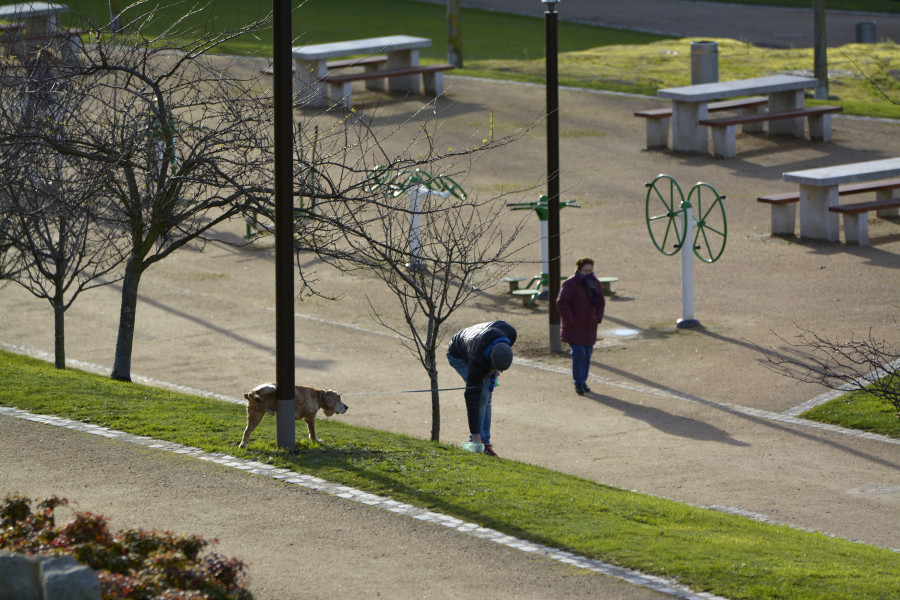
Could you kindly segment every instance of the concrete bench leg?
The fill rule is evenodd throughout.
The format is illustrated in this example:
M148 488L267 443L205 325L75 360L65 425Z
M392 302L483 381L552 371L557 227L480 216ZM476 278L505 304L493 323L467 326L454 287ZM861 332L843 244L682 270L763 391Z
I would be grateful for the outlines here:
M900 208L893 208L876 211L876 215L881 218L888 218L900 216ZM892 200L893 198L893 190L878 190L876 193L876 201L882 202Z
M760 121L753 123L746 123L742 124L742 131L746 133L759 133L764 131L764 123ZM742 114L745 115L754 115L764 112L764 106L755 106L743 109Z
M373 90L385 90L385 79L381 79L376 79L366 80L365 85L366 89ZM381 65L365 65L363 70L367 73L374 72L378 70L382 70Z
M444 91L443 72L437 71L438 72L422 73L424 90L425 89L425 95L438 96L442 95Z
M664 117L662 118L654 118L646 119L646 149L661 148L667 148L668 144L670 124L670 117Z
M332 84L330 86L330 99L336 104L348 110L352 107L351 92L351 82L344 82L346 83Z
M771 204L771 230L772 235L793 236L795 232L796 214L796 203L790 203L786 204Z
M832 242L839 242L839 227L840 221L838 213L828 211L829 206L839 206L839 196L838 185L834 185L822 187L799 184L800 198L799 197L800 233L802 238L822 239Z
M730 125L722 127L713 127L712 132L714 155L726 158L730 158L736 156L736 148L735 137L736 135L735 126Z
M861 246L865 246L869 245L868 232L868 212L863 212L856 214L843 214L843 220L845 235L845 244L855 243Z
M831 140L831 114L813 115L808 116L808 123L810 135L810 139L824 141L826 142Z

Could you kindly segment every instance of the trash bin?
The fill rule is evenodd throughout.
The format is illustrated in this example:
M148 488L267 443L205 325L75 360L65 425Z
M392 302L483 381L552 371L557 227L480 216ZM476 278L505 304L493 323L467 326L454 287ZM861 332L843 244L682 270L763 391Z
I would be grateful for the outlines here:
M876 43L877 39L876 28L876 23L871 21L866 22L860 22L856 24L856 43Z
M709 83L718 81L718 43L714 41L699 41L697 42L691 42L691 85Z

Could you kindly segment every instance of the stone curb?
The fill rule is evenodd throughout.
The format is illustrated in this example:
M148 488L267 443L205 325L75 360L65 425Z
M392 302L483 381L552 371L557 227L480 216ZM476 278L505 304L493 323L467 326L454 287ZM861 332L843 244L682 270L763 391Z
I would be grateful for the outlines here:
M0 551L0 600L101 600L101 589L99 579L92 569L79 563L71 556L24 555Z
M457 530L461 533L484 539L519 550L606 575L677 598L688 600L726 600L720 596L694 591L674 581L628 569L515 537L446 515L308 475L220 453L211 453L195 448L53 416L36 414L10 407L0 407L0 415L66 428L121 441L189 456L253 474L268 477L341 498ZM6 600L1 594L0 600Z

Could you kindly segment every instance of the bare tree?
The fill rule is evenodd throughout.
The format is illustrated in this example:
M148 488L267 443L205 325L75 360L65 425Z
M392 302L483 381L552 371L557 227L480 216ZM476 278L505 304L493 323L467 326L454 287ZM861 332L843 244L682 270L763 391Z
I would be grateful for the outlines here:
M36 140L36 136L55 139L65 138L73 116L69 108L75 94L65 85L64 66L49 51L41 50L28 60L9 59L0 64L0 135L8 141L0 149L4 169L0 185L0 203L3 215L0 227L0 251L7 276L37 297L48 300L54 311L55 367L65 369L65 314L81 292L119 279L111 273L121 262L122 257L115 234L98 225L97 215L102 212L98 178L77 159L72 160Z
M887 341L874 339L871 329L866 338L860 339L853 337L846 341L830 338L825 335L807 330L800 330L798 336L799 342L792 343L785 340L786 347L768 350L762 349L765 358L764 365L774 371L802 382L819 384L833 390L843 391L851 394L868 393L892 405L900 419L900 354Z
M103 225L122 236L127 245L119 327L112 378L130 381L138 290L141 278L149 267L190 243L201 242L212 228L239 213L249 197L271 193L269 139L271 100L264 85L257 85L258 71L243 75L227 60L206 55L220 43L261 26L258 21L236 31L217 33L187 25L193 14L171 24L160 35L148 38L141 35L163 22L150 4L143 5L148 9L138 22L126 24L127 35L112 35L108 26L92 28L92 44L81 45L78 62L71 62L61 75L80 100L69 104L72 118L63 135L36 131L29 133L28 142L49 147L71 163L102 175L98 195L104 199Z
M118 236L97 223L93 182L80 180L78 171L68 169L59 156L49 156L40 149L32 149L29 160L41 160L54 169L49 173L19 166L15 175L7 180L0 191L7 209L7 232L9 248L10 279L25 288L34 296L49 301L54 314L55 367L65 369L65 314L82 292L121 279L114 271L122 262L122 254Z
M519 261L516 257L524 245L517 240L526 220L518 214L509 217L501 198L482 199L465 193L449 175L430 176L428 172L440 172L442 166L463 163L468 169L480 154L516 140L523 131L501 140L483 139L477 144L462 144L466 150L438 153L428 110L412 118L425 120L401 152L390 153L383 142L388 133L370 130L364 118L347 118L313 144L304 138L297 146L308 150L295 161L297 203L296 245L299 268L301 252L311 251L343 271L365 270L378 276L398 300L400 321L378 313L373 307L371 313L376 322L396 333L426 371L430 384L432 404L432 440L440 439L440 407L438 373L438 351L448 320L457 309L498 282ZM307 152L316 146L316 154ZM463 170L457 166L454 176Z

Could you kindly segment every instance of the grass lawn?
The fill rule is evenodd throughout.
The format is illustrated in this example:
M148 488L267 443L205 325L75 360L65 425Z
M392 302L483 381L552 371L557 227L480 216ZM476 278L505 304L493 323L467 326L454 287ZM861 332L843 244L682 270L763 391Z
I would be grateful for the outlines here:
M803 418L836 425L849 428L867 431L895 438L900 438L900 416L895 408L889 403L870 394L843 395L799 415ZM900 380L896 385L900 386Z
M560 85L655 95L657 89L690 84L690 39L681 39L561 21L559 25L559 77ZM294 11L293 29L297 45L396 33L413 34L431 38L435 45L421 52L422 62L444 62L446 58L446 6L408 0L307 0ZM544 81L544 19L463 8L461 17L464 69L455 72L464 75L534 82ZM842 105L846 114L900 119L900 47L893 43L853 44L828 50L831 102ZM812 74L813 49L764 49L730 39L719 39L719 78L723 80L747 78L776 73ZM265 14L272 6L268 1L216 0L211 27L221 29ZM221 46L218 52L259 56L271 56L271 32L263 31L256 35L246 35ZM870 0L863 2L828 2L828 8L900 12L900 3L892 0ZM105 17L107 4L106 0L82 0L77 6L99 22ZM809 7L809 2L774 0L754 3ZM184 4L166 8L165 21L174 19ZM364 19L347 19L348 14L365 15Z
M765 523L619 489L513 461L469 454L453 446L321 420L318 435L328 443L320 446L301 440L296 455L288 455L275 448L275 419L265 419L245 451L236 447L246 418L243 406L112 380L75 370L58 371L51 364L0 351L0 404L39 413L52 414L288 468L445 513L519 537L648 573L672 578L692 588L734 599L753 598L896 598L900 592L900 552Z

